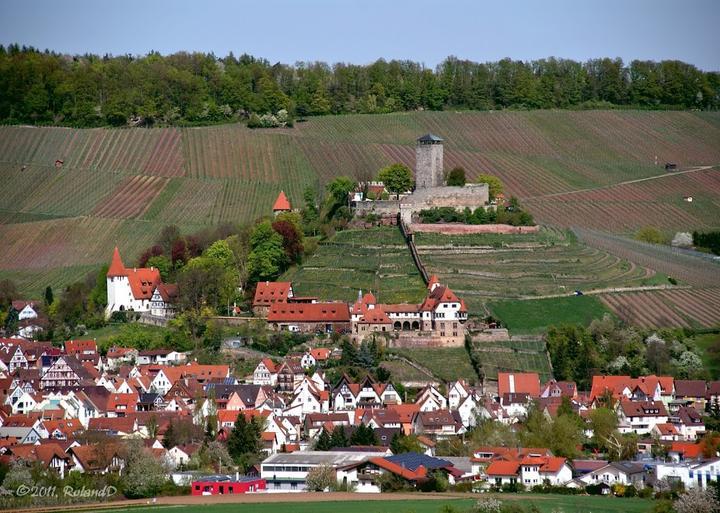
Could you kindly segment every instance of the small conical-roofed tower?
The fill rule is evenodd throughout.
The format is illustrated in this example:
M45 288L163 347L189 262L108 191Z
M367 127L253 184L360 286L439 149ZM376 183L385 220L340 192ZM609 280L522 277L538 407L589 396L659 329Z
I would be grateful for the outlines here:
M282 189L277 197L277 198L273 206L273 213L276 215L281 212L291 212L292 208L289 200Z
M108 277L118 276L122 276L126 275L126 271L120 255L118 247L116 245L112 258L111 263L107 272Z
M106 274L107 296L106 316L110 316L113 311L127 310L132 303L132 292L128 277L128 273L123 263L117 245L113 253L111 263Z

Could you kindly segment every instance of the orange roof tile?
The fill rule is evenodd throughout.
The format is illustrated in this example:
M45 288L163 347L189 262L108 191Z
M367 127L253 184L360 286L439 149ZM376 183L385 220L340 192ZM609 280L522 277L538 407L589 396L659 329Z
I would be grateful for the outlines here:
M310 350L310 353L316 361L324 361L328 359L332 351L328 348L315 348Z
M491 462L487 468L485 473L489 476L497 475L498 476L514 476L518 475L519 468L521 464L518 460L510 461L496 460Z
M74 354L82 352L87 351L97 352L97 346L95 340L70 340L65 343L65 352L68 354Z
M525 393L533 397L539 397L540 393L540 382L538 373L516 373L498 372L498 388L499 396L502 397L506 394L513 393Z
M292 303L276 303L271 306L268 316L268 322L350 322L350 314L348 304L339 302L330 302L328 303L294 304Z
M117 246L114 249L112 258L111 263L107 272L107 277L112 277L125 276L125 267L120 256L119 250Z
M267 306L277 302L286 302L290 296L292 286L291 282L274 282L267 281L257 283L253 302L253 306Z
M273 206L273 211L291 211L291 205L285 193L281 190L277 197L277 198Z

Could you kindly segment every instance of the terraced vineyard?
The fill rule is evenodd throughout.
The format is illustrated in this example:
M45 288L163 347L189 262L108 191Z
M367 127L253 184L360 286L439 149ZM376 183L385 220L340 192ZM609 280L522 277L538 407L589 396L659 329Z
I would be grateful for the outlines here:
M4 186L0 201L0 234L13 237L8 244L0 244L0 276L103 263L111 246L98 252L97 244L122 242L125 235L112 233L127 221L137 221L141 231L122 250L129 260L167 224L176 224L186 231L223 222L249 222L268 213L278 190L283 189L296 206L301 202L303 189L308 185L318 189L335 176L347 175L364 180L375 176L379 168L398 160L414 165L414 139L430 131L445 138L445 167L464 165L470 179L480 173L497 174L506 184L507 192L521 198L538 220L561 226L570 224L627 234L648 223L669 231L720 228L720 171L716 168L625 185L619 183L665 174L661 164L676 161L682 170L720 164L720 113L607 111L533 111L529 112L419 112L384 115L349 115L312 118L293 129L252 131L240 125L193 128L123 129L88 129L0 126L0 173ZM64 237L75 245L56 253L48 242L61 225ZM597 271L608 261L590 253L579 253L580 260L597 258ZM27 294L38 295L43 288L23 289ZM28 250L22 258L15 252L24 246ZM366 279L365 286L376 287L378 283ZM694 197L692 204L682 200L688 194Z
M372 291L379 302L391 303L400 302L419 302L424 298L426 289L423 281L412 260L410 253L398 228L389 227L369 230L360 230L339 232L327 242L321 244L316 253L300 267L288 271L281 279L293 281L295 293L304 296L316 296L322 299L353 301L357 298L359 290L365 292Z
M482 369L486 379L497 380L498 371L539 372L541 383L552 378L552 368L544 341L540 340L533 340L517 341L513 340L505 342L480 343L474 342L470 347Z
M486 311L487 302L508 299L527 299L570 294L577 290L603 289L613 287L636 287L660 284L669 284L665 276L609 253L577 242L572 233L544 227L537 235L510 235L480 234L468 236L449 236L419 233L414 236L421 260L430 273L436 274L468 302L471 311L477 314Z
M615 314L631 324L650 328L668 326L693 327L712 327L720 325L720 288L705 288L700 289L647 292L602 295L602 300Z

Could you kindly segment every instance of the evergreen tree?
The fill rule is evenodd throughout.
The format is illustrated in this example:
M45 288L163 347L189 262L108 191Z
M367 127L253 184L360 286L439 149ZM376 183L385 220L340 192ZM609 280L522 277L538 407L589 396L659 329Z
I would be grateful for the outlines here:
M258 458L261 450L261 428L258 421L254 418L248 422L245 417L244 413L240 412L236 420L235 425L230 434L227 441L228 452L237 464L246 469Z
M315 450L320 451L326 451L332 449L332 442L330 434L323 428L316 442L315 446Z
M50 306L52 304L54 299L52 287L48 285L45 290L44 297L46 306Z
M334 428L330 438L330 448L343 447L347 447L349 443L346 435L344 427L339 425Z
M349 445L356 446L373 446L378 444L377 436L373 428L361 423L354 431L351 436L349 441Z

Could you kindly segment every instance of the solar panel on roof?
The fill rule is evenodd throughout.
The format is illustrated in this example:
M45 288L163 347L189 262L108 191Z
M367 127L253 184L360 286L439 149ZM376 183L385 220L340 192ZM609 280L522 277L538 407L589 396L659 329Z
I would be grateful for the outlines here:
M452 462L438 458L428 456L424 454L410 452L391 456L384 458L389 461L408 469L414 471L421 465L430 470L448 466L452 466Z

